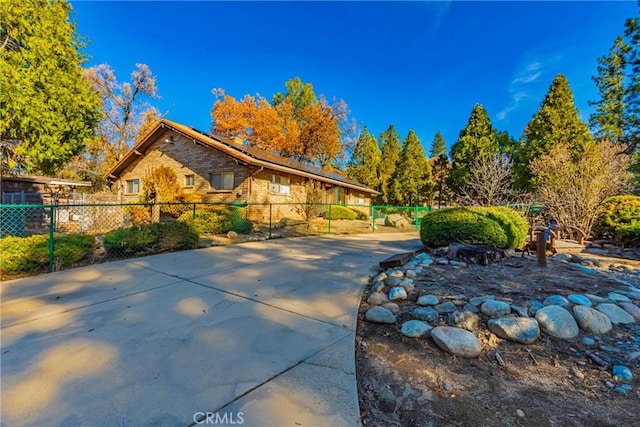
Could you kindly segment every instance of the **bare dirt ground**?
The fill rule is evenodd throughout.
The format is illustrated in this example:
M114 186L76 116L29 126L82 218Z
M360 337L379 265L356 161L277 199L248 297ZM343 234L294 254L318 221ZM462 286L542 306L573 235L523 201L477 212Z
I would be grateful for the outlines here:
M535 344L525 345L499 339L486 328L487 317L481 315L477 333L484 349L478 358L466 359L455 357L437 347L431 338L407 338L400 333L401 323L412 318L410 313L419 294L435 294L442 301L493 295L498 299L520 305L530 300L542 301L551 294L589 293L604 296L610 292L627 288L614 278L620 278L638 286L640 275L614 272L591 274L580 269L577 265L549 259L547 269L536 267L535 256L522 259L518 257L486 266L474 264L457 268L451 265L431 264L414 281L416 287L407 300L401 302L396 324L390 326L363 321L370 289L364 293L361 305L356 340L356 364L362 425L369 426L623 426L640 425L640 359L633 359L640 345L640 328L637 323L629 326L615 325L612 331L600 337L595 346L587 346L582 341L584 333L571 340L561 340L543 334ZM611 365L621 363L633 370L632 389L625 394L614 390L620 385L612 376ZM441 315L438 324L446 324L446 318Z

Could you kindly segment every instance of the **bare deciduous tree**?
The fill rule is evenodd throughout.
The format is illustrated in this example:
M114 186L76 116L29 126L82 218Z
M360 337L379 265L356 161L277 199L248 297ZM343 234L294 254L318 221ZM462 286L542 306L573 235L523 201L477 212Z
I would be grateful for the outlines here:
M306 182L304 185L305 188L303 192L294 194L294 199L295 203L292 209L305 221L309 222L313 219L318 217L325 207L323 203L324 199L322 190L319 188L319 184L314 182Z
M518 194L514 187L513 165L512 160L509 156L502 154L481 156L472 163L469 170L470 175L464 186L460 188L459 202L463 205L474 206L497 206L507 204L514 201L518 198Z
M628 187L631 177L628 169L630 160L629 156L621 154L622 148L619 144L604 141L587 145L579 152L572 150L568 144L559 144L548 154L531 161L529 167L537 183L536 198L557 221L562 226L576 227L588 236L601 209L602 201L608 197L619 194Z

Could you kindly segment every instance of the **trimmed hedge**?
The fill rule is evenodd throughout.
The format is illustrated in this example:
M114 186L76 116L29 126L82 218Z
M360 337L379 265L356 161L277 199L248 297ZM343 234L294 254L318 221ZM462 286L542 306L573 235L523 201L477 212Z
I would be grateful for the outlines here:
M602 203L603 212L597 220L593 230L593 235L599 238L609 238L618 244L626 246L639 246L637 229L640 229L640 197L629 195L622 195L608 198Z
M455 242L490 245L500 248L513 248L523 244L528 230L528 223L521 214L509 208L495 207L490 208L478 207L469 208L463 207L457 207L431 211L422 218L420 226L420 236L423 243L429 247L437 247L446 246L450 243Z
M338 220L341 219L350 220L354 220L358 218L358 212L346 207L337 205L332 205L330 208L330 214L328 209L322 213L322 217L326 219Z
M0 239L0 269L3 277L35 274L48 271L49 261L49 235L34 235L27 237L19 237L11 236ZM97 244L93 236L77 234L55 234L54 239L54 261L56 269L62 269L67 268L91 254Z
M529 226L527 219L519 212L507 207L477 207L472 209L477 212L484 215L500 224L507 236L507 247L510 248L522 247L525 243L528 232Z
M198 233L190 226L184 222L174 221L169 221L117 229L105 234L103 240L103 244L108 253L115 255L137 255L148 254L189 249L194 249L198 247Z

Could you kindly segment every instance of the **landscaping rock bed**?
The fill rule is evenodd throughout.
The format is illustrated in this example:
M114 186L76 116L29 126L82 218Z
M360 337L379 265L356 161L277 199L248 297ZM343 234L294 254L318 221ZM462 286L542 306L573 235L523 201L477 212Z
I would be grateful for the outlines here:
M640 387L640 267L632 262L565 254L549 258L547 268L537 268L535 258L520 258L519 253L485 267L422 253L405 265L381 272L371 279L370 286L363 297L357 336L357 366L362 419L363 425L577 425L631 425L639 423Z

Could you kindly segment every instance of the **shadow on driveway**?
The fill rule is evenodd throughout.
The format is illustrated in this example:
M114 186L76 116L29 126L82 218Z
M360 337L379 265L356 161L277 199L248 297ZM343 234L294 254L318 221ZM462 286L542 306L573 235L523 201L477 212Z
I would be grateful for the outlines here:
M354 334L360 297L370 275L377 271L377 263L389 255L420 248L417 234L401 233L285 239L171 253L74 269L0 283L2 331L2 425L100 426L105 425L196 425L209 417L247 425L359 425L354 359Z

